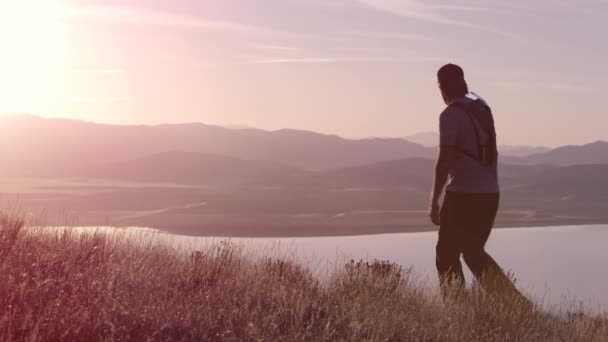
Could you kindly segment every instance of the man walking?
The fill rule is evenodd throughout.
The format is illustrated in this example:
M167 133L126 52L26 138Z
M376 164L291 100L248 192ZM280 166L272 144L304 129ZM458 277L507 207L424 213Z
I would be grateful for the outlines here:
M499 190L497 167L496 132L490 108L485 101L475 95L475 99L468 97L469 93L463 70L457 65L449 64L442 67L438 72L438 81L443 99L448 107L440 115L440 149L436 167L430 206L430 217L433 223L440 226L438 242L436 248L436 262L443 294L447 296L451 289L464 288L465 281L460 259L461 255L469 268L480 283L488 292L524 299L514 285L484 248L492 229L499 205ZM445 186L446 192L443 203L440 208L440 198Z

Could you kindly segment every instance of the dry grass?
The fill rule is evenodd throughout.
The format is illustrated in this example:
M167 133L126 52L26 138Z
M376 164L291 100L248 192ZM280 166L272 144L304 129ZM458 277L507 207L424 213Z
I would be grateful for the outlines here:
M455 297L445 305L437 296L409 280L409 272L389 263L350 263L335 273L327 283L320 284L307 268L286 260L270 258L251 258L231 244L219 244L190 255L153 243L135 243L98 234L46 233L23 229L23 222L13 218L1 218L0 223L0 340L153 340L248 341L608 341L608 322L606 318L592 317L582 314L560 317L526 310L516 305L506 305L475 290L466 298Z

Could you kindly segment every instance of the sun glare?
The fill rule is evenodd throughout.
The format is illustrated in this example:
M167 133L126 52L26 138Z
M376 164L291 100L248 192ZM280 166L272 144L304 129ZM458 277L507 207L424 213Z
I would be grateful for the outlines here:
M62 54L66 53L65 34L65 28L62 24L61 15L63 4L58 0L20 0L16 1L0 0L0 113L13 112L34 112L43 110L50 99L50 90L56 73L63 59Z

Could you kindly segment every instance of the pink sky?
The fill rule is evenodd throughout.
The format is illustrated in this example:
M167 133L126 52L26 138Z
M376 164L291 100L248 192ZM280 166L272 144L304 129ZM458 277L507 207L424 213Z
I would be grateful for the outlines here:
M606 87L608 47L605 43L608 2L604 0L558 1L531 1L313 0L180 0L116 1L25 0L0 4L0 43L4 51L0 61L0 112L25 112L50 117L64 117L111 123L201 122L224 125L239 124L268 129L293 128L339 134L347 137L404 136L420 131L435 131L442 106L434 74L443 63L454 62L464 67L471 88L493 104L502 144L556 145L608 140L606 110L602 100Z

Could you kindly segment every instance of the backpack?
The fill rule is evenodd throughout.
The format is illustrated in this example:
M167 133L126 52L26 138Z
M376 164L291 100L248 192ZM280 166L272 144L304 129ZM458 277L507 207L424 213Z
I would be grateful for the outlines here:
M478 149L478 154L474 155L469 152L459 148L457 148L460 152L475 160L483 166L488 167L492 165L497 161L498 157L496 134L493 116L491 109L487 103L480 97L476 94L472 93L476 97L469 105L461 102L453 102L450 106L461 108L468 116L473 126L475 131ZM480 131L486 134L488 138L486 144L483 144L480 136Z

